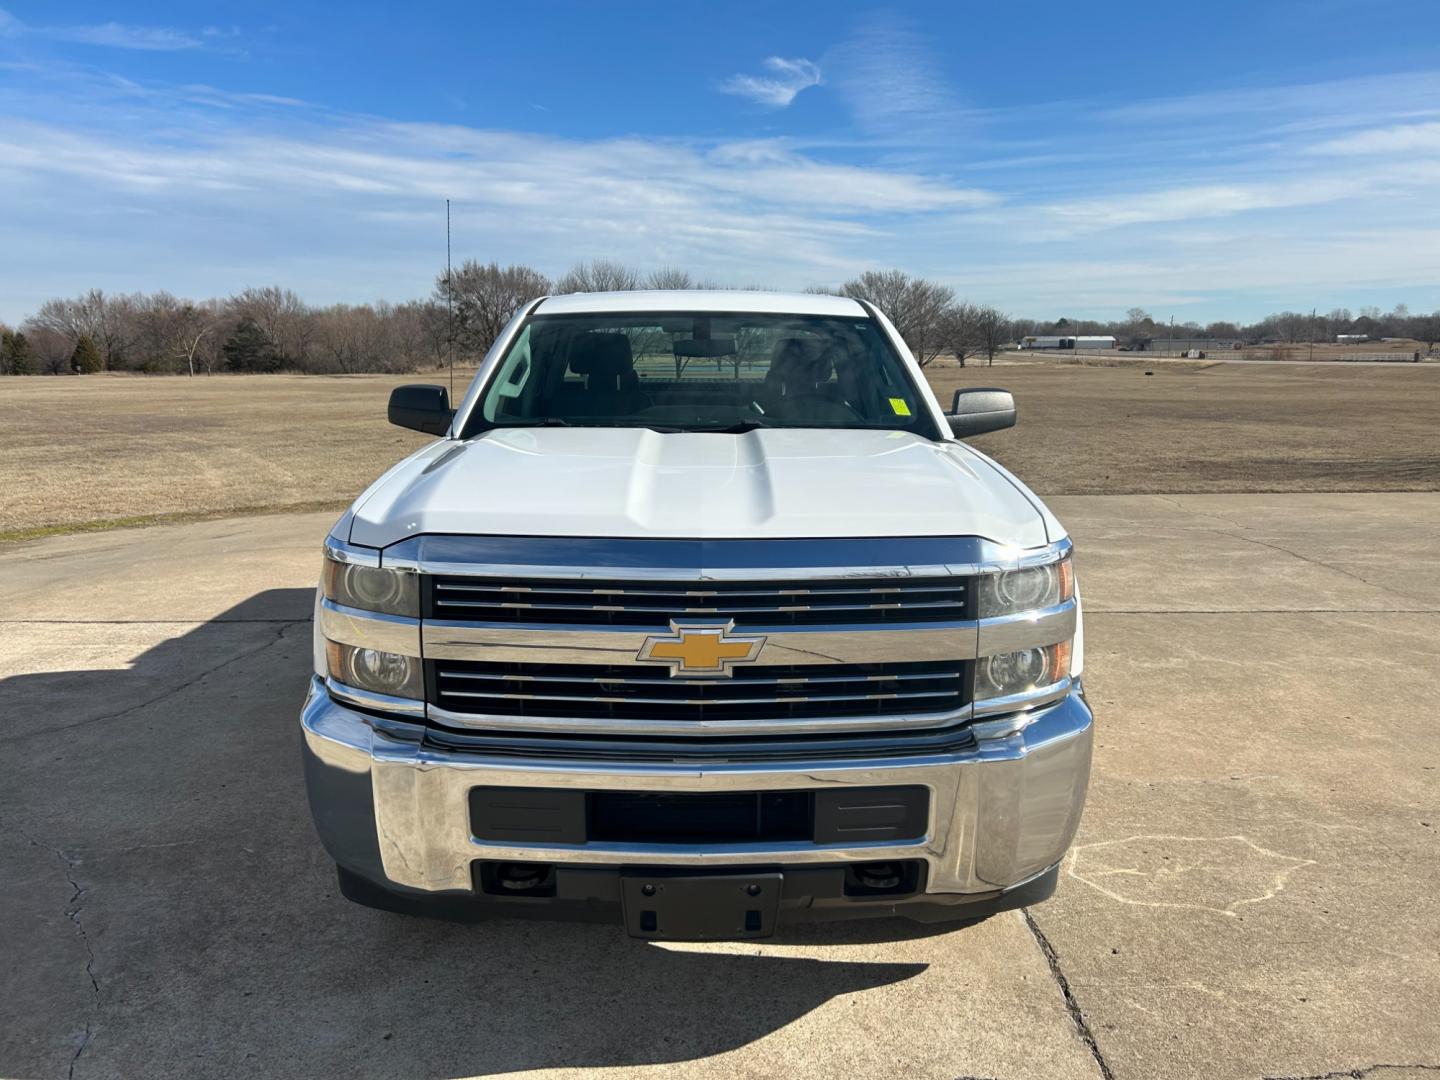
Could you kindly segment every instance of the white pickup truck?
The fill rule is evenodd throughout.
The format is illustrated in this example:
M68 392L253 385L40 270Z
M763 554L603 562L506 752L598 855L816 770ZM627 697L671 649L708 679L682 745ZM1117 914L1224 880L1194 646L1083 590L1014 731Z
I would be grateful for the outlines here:
M1015 424L1015 403L1004 390L961 390L944 413L894 327L868 303L826 295L679 291L551 296L529 303L502 332L455 409L442 386L403 386L392 392L389 420L439 437L376 480L328 535L315 619L315 668L301 722L312 815L349 899L389 910L458 918L531 916L614 921L642 939L763 938L786 919L899 915L925 921L972 920L1049 897L1081 814L1092 758L1092 717L1083 695L1080 603L1066 530L1023 483L960 439Z

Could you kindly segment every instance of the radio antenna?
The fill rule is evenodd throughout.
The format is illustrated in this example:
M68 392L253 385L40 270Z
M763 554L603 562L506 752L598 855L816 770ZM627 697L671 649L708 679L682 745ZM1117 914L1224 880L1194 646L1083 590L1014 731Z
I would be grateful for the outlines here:
M449 392L452 402L454 398L454 311L453 284L451 262L451 220L450 201L447 197L445 204L446 212L446 283L448 358L449 366Z

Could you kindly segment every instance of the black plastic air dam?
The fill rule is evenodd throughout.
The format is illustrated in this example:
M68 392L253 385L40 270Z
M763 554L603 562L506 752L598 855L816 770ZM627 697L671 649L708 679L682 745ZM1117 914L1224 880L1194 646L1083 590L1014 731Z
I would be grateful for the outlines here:
M433 893L380 885L342 868L338 869L341 893L351 901L374 908L409 915L465 922L508 918L622 924L621 868L554 868L555 896L496 896L477 891ZM871 918L899 917L922 923L976 922L998 913L1040 903L1053 895L1058 881L1059 864L1011 890L981 893L845 896L845 867L769 868L782 870L782 890L776 924ZM753 873L767 869L762 867L715 868L717 873ZM475 863L477 880L483 874L483 863Z

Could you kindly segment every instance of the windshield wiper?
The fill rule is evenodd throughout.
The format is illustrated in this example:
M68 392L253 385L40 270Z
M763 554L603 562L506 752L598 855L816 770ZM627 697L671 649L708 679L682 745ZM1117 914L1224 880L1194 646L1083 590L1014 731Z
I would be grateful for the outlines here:
M711 433L740 434L763 428L772 428L776 426L760 420L746 420L727 426L705 427L687 427L679 430L695 433Z

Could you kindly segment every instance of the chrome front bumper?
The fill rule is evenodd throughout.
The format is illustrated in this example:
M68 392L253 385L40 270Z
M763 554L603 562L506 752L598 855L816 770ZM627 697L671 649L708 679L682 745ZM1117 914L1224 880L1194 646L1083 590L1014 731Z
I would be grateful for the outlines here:
M334 701L318 679L313 679L302 717L311 803L323 843L339 865L374 882L427 893L464 893L473 889L472 863L477 860L551 863L563 866L781 867L908 859L927 863L926 894L992 893L1024 883L1058 863L1076 832L1087 787L1092 753L1092 715L1080 691L1023 718L975 724L976 746L963 752L865 761L702 764L537 761L438 751L423 746L419 726L378 720ZM799 790L838 784L862 786L923 785L930 790L930 818L925 836L902 844L819 845L812 843L693 845L604 843L503 846L480 842L470 833L468 791L477 786L668 792Z

